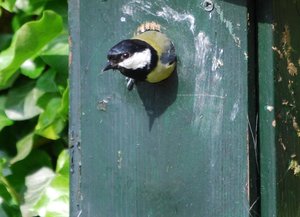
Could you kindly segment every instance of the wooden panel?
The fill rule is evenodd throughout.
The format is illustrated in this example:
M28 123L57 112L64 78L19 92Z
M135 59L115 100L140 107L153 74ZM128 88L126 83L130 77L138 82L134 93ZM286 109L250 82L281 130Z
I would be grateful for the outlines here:
M300 162L300 131L299 126L300 118L299 114L300 102L300 80L299 76L300 70L299 64L300 56L299 26L300 16L300 1L290 1L288 4L285 0L277 1L268 0L270 1L259 1L258 32L259 81L260 97L260 136L261 158L261 202L262 217L291 217L300 216L300 179L293 174L294 170L288 170L291 162Z
M208 216L221 217L235 216L239 217L248 216L250 207L249 196L249 164L248 155L249 147L248 122L248 108L250 104L248 96L248 73L254 73L248 66L248 50L247 13L246 1L232 2L216 1L211 12L206 11L201 1L138 1L112 0L108 1L90 0L70 0L70 26L72 50L71 81L72 85L71 102L71 139L73 159L71 216L112 217L190 217ZM155 21L163 25L163 30L173 41L176 47L179 61L176 74L162 84L152 85L141 83L130 92L126 89L124 77L116 72L101 73L106 61L106 53L112 45L125 38L130 38L139 24L146 21Z

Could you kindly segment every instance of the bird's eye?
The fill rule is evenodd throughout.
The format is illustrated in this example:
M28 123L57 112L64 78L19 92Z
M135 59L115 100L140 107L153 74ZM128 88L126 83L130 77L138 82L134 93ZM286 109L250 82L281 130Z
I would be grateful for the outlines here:
M129 57L129 53L126 53L122 54L122 56L124 59Z

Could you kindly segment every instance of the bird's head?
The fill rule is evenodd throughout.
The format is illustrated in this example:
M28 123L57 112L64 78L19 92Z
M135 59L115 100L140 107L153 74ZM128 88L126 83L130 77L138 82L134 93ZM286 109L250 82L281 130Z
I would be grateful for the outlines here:
M156 66L157 62L157 55L154 49L147 43L141 40L135 39L127 39L129 40L124 40L120 42L114 46L110 49L107 55L108 62L106 66L103 70L104 71L111 69L116 69L127 76L133 78L138 70L142 75L141 71L147 74L151 68Z

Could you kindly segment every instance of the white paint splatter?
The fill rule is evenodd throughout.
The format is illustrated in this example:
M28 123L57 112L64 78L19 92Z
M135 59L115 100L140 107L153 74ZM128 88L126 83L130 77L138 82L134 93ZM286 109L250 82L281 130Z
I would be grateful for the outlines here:
M199 32L194 40L195 48L195 55L194 64L196 67L197 72L195 80L194 95L193 114L194 114L192 123L195 129L199 129L200 123L204 124L203 126L211 128L211 135L219 135L222 131L222 122L224 113L223 111L225 94L221 84L221 76L218 71L219 70L213 71L211 70L212 66L212 62L210 58L221 59L223 53L223 49L218 49L218 47L212 45L208 37L204 32ZM220 79L216 79L215 76L220 76ZM211 119L215 119L212 123Z
M121 17L120 20L122 22L126 22L126 18L125 17Z
M238 100L234 103L230 116L230 120L233 121L234 121L236 117L238 112L239 112L239 108L240 100Z
M164 5L160 5L156 2L155 1L156 7L157 5L159 9L155 11L155 10L152 5L152 3L148 1L132 0L122 6L122 10L123 14L131 16L133 16L138 12L143 12L143 14L149 14L154 16L158 16L164 19L169 22L170 21L181 22L185 21L188 22L190 31L194 34L195 26L195 19L193 15L187 12L183 12L181 13L177 11L169 6L165 4Z
M194 33L195 27L195 20L194 16L188 13L180 13L172 8L168 6L164 6L166 7L162 7L162 10L156 12L156 15L162 17L168 21L171 20L175 20L173 21L180 22L185 21L189 22L189 29L190 29L192 33Z
M117 155L117 165L118 169L121 169L122 167L122 159L123 161L122 155L122 151L120 150L118 150Z
M214 56L213 54L212 61L211 70L214 75L213 76L214 82L217 82L222 80L223 76L223 72L220 70L218 69L220 68L224 65L222 57L223 55L223 49L218 48L218 46L216 45L213 50L214 50Z
M220 6L219 5L215 3L215 6L217 14L218 14L221 21L222 22L224 23L226 28L231 36L238 47L240 47L241 43L240 39L234 32L234 30L233 23L229 20L225 18L224 13Z
M203 83L200 81L204 80L205 72L205 68L208 57L209 52L211 49L211 44L208 37L206 36L204 32L199 32L199 33L195 39L194 44L195 42L195 65L197 65L201 68L198 70L200 70L196 76L195 81L195 88L194 93L198 94L203 92L204 86L203 88ZM198 97L194 99L193 110L194 117L193 120L193 125L198 127L202 118L201 115L201 109L203 105L204 101L203 102L203 97Z
M211 68L213 72L220 68L220 67L224 65L222 58L221 60L223 53L223 49L219 49L219 50L218 54L216 49L216 54L214 56L212 60L212 66Z
M132 6L130 5L124 5L122 8L123 15L124 14L131 16L133 15L134 11Z
M245 50L244 54L245 60L248 60L248 54Z
M152 7L152 3L150 2L137 0L134 0L130 1L122 6L122 10L123 14L130 15L128 16L133 16L136 12L141 11L145 12L146 14L150 14L155 16L155 13L151 12L150 10Z
M264 107L266 108L265 109L269 111L270 112L272 112L274 110L274 106L268 105Z
M145 7L149 9L151 8L151 2L150 4L146 4Z

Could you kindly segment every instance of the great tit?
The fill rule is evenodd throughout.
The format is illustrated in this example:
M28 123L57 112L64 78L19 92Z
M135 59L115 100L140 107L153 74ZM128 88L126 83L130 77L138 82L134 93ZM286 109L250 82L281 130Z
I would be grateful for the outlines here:
M138 29L138 33L133 38L124 40L112 47L107 54L108 62L103 71L110 70L108 69L118 70L127 77L130 78L127 84L128 89L132 88L134 81L146 81L152 83L157 83L169 77L175 69L176 63L175 47L168 37L160 31L160 25L153 22L142 24Z

